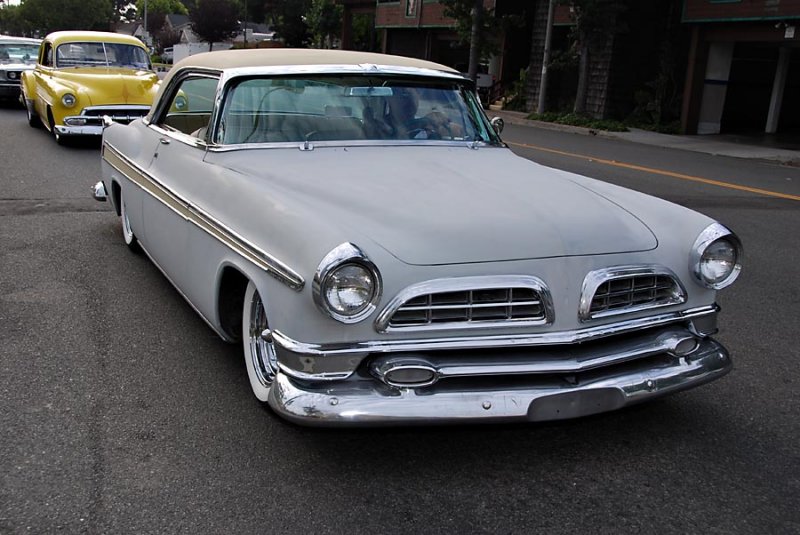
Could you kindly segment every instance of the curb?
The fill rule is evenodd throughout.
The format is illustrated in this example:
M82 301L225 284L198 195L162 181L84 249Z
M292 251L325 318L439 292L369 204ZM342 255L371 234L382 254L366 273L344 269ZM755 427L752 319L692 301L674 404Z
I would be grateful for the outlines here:
M795 167L800 167L800 152L786 149L766 149L759 146L711 140L705 140L701 137L695 136L675 136L667 134L662 134L636 129L632 129L627 132L613 132L583 127L560 124L528 119L524 112L518 112L486 110L488 117L501 117L506 123L546 130L577 134L626 141L640 144L707 154L715 156L723 156L743 159L758 160ZM752 154L741 154L750 150ZM652 139L646 140L642 137L647 136ZM687 146L690 141L694 146Z

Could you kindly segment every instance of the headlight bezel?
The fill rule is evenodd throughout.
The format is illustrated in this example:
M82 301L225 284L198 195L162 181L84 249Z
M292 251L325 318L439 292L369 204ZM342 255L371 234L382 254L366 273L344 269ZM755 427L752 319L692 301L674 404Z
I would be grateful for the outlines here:
M731 230L719 223L713 223L702 231L695 241L690 254L689 269L697 283L706 288L717 290L730 286L738 277L741 271L741 263L743 252L741 241ZM712 281L705 278L702 269L703 255L714 244L722 241L729 243L735 252L734 266L724 279L717 281Z
M61 96L61 102L64 107L69 108L73 108L77 103L77 98L75 94L68 92ZM71 99L71 102L67 102L68 99Z
M342 323L351 324L362 321L374 313L382 294L382 279L379 271L373 262L354 244L347 242L341 244L328 253L321 261L314 276L312 289L313 299L318 309L328 316ZM326 297L328 286L333 276L339 269L349 265L355 265L366 270L372 280L373 291L370 299L356 312L352 314L346 314L336 310Z

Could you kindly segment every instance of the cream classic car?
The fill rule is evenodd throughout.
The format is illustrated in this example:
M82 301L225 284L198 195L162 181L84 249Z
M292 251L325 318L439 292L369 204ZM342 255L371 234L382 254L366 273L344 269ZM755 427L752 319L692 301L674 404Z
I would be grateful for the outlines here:
M407 58L353 52L268 49L214 52L188 57L171 70L149 115L128 125L109 124L102 137L102 181L93 187L96 200L110 200L120 219L124 242L145 252L218 335L242 346L253 394L286 419L309 425L446 423L478 421L539 421L577 417L619 408L715 380L732 369L728 352L711 336L717 332L716 291L734 282L740 270L741 244L729 229L701 214L643 194L527 161L511 153L481 109L472 84L456 71L437 64Z
M22 99L27 111L29 124L34 127L44 125L59 143L71 136L98 136L102 134L103 117L108 116L115 121L127 123L148 113L160 81L151 66L148 52L142 42L133 37L114 33L82 31L64 31L49 34L42 43L35 68L22 75Z
M33 69L38 53L40 40L20 37L0 36L0 98L15 101L20 100L20 80L24 71Z

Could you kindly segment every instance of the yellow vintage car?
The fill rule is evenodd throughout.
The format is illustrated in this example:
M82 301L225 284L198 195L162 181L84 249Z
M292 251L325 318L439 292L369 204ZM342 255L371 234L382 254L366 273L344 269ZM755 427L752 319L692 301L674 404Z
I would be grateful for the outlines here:
M49 34L41 43L36 68L22 74L22 99L27 111L29 124L34 127L44 124L59 144L71 136L98 136L102 134L104 117L108 115L114 122L127 123L148 113L159 86L159 79L152 67L147 49L142 42L131 36L105 32L63 31Z

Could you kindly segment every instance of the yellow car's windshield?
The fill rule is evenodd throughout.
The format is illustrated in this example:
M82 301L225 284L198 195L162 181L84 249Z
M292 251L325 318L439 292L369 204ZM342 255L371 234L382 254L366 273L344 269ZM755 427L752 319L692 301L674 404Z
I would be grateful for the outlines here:
M59 45L56 54L56 68L83 67L114 67L144 70L151 70L149 58L145 49L136 45L98 42L72 42Z

